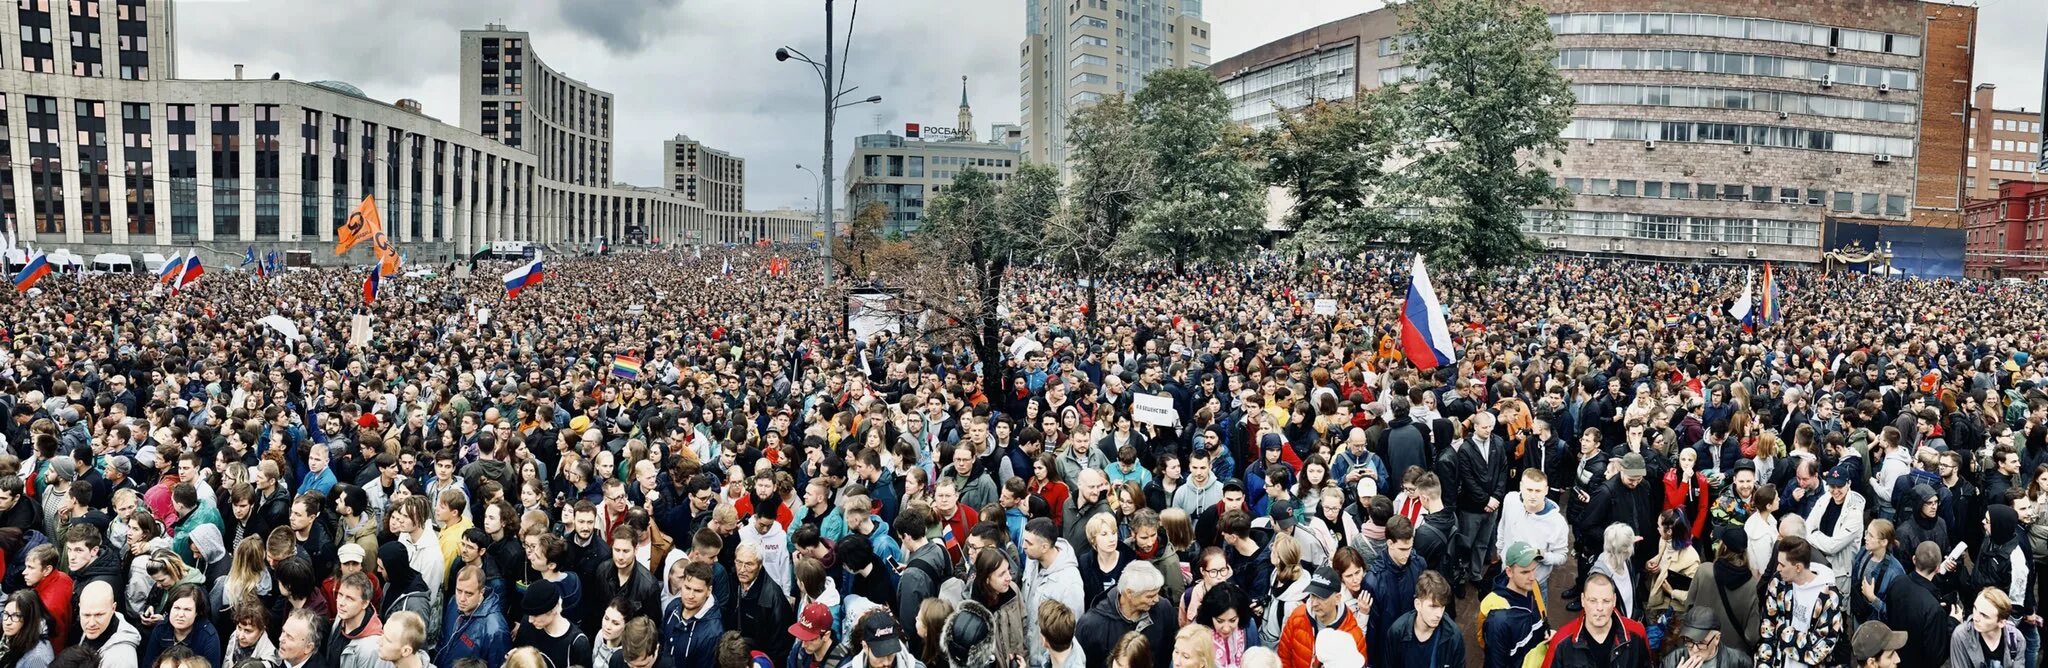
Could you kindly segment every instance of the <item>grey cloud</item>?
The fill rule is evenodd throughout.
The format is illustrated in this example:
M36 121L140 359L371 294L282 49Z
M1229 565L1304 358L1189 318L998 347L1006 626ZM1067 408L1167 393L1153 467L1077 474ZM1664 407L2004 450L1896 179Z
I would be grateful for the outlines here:
M581 32L597 40L612 54L627 55L638 53L650 44L651 39L663 33L664 18L682 4L681 0L565 0L559 4L559 15L568 28Z

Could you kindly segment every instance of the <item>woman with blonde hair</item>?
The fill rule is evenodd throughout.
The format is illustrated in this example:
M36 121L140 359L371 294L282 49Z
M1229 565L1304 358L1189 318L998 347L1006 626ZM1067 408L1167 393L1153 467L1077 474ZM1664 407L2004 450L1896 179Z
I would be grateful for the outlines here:
M1077 568L1083 581L1084 603L1090 610L1106 595L1113 592L1111 584L1119 581L1126 566L1136 559L1135 553L1120 539L1118 522L1113 514L1103 513L1089 518L1084 531L1090 545L1073 547L1079 552Z
M1175 636L1172 658L1172 668L1211 668L1218 665L1215 655L1212 633L1209 628L1199 624L1183 626Z
M513 649L505 659L504 668L550 668L547 661L537 648L529 646Z
M1301 548L1291 535L1282 534L1274 537L1270 545L1270 558L1273 569L1268 591L1271 598L1258 608L1264 611L1258 623L1264 645L1272 646L1278 644L1285 622L1293 611L1306 601L1308 580L1301 564Z
M225 613L244 600L252 600L267 596L273 591L273 585L265 557L264 542L262 538L252 536L244 539L235 546L227 577L216 580L211 589L211 604L217 612ZM226 628L224 624L216 624L217 628Z

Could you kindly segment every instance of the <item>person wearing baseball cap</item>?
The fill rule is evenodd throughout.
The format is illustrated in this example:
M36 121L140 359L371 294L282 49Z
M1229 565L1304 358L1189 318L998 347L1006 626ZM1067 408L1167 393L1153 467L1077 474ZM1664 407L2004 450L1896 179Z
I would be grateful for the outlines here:
M1493 590L1481 600L1476 619L1487 666L1519 666L1524 658L1548 636L1549 629L1545 619L1545 607L1536 574L1540 553L1526 542L1514 542L1502 554L1503 575L1495 582Z
M1851 489L1851 482L1857 476L1846 463L1832 468L1822 477L1826 482L1826 492L1806 515L1809 533L1817 559L1825 562L1834 573L1838 591L1848 593L1862 591L1850 582L1854 569L1856 556L1863 545L1865 500L1861 494Z
M1893 631L1885 622L1869 621L1861 624L1854 631L1851 641L1853 668L1896 668L1901 665L1901 658L1897 651L1908 643L1908 634L1903 631Z
M1309 575L1306 587L1307 604L1296 607L1284 622L1277 649L1284 668L1309 668L1318 664L1320 657L1326 654L1323 637L1348 635L1362 666L1366 648L1365 632L1358 627L1356 617L1346 613L1342 600L1341 576L1332 567L1320 566ZM1349 653L1339 652L1346 659Z
M873 668L908 668L918 665L917 661L905 651L899 624L886 609L876 608L870 610L859 622L856 633L861 645L866 667Z
M1661 663L1662 668L1747 668L1752 665L1751 657L1740 650L1723 644L1720 620L1714 609L1696 605L1689 609L1682 619L1675 639L1677 643L1665 656Z
M836 640L833 631L833 617L830 609L822 603L813 602L806 605L799 615L797 621L787 628L796 641L788 656L785 668L820 668L843 665L848 660L845 651Z

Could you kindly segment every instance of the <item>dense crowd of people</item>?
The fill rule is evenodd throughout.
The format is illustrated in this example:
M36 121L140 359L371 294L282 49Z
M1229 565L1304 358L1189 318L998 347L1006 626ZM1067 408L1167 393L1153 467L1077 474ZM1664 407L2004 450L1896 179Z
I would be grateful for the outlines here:
M815 258L717 248L549 260L546 281L509 300L490 269L395 279L366 307L356 272L319 268L260 278L218 271L173 296L144 276L67 277L0 299L0 668L832 668L1160 668L1879 667L2037 668L2048 529L2048 364L2047 289L2025 284L1893 279L1777 268L1777 319L1744 321L1727 312L1748 276L1743 269L1546 257L1527 267L1437 274L1457 342L1454 364L1418 370L1397 344L1406 257L1379 253L1300 265L1278 256L1226 267L1102 277L1094 309L1070 277L1028 266L1009 274L999 359L979 359L959 327L854 337L843 296L817 288Z

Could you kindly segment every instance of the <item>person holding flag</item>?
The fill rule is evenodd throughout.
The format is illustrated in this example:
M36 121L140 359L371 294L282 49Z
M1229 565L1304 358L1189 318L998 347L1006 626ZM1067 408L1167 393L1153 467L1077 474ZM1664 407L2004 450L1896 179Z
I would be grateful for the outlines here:
M1443 308L1428 275L1422 256L1417 253L1411 267L1411 280L1406 301L1402 307L1400 319L1401 345L1403 353L1418 369L1426 372L1439 366L1448 365L1457 360Z

